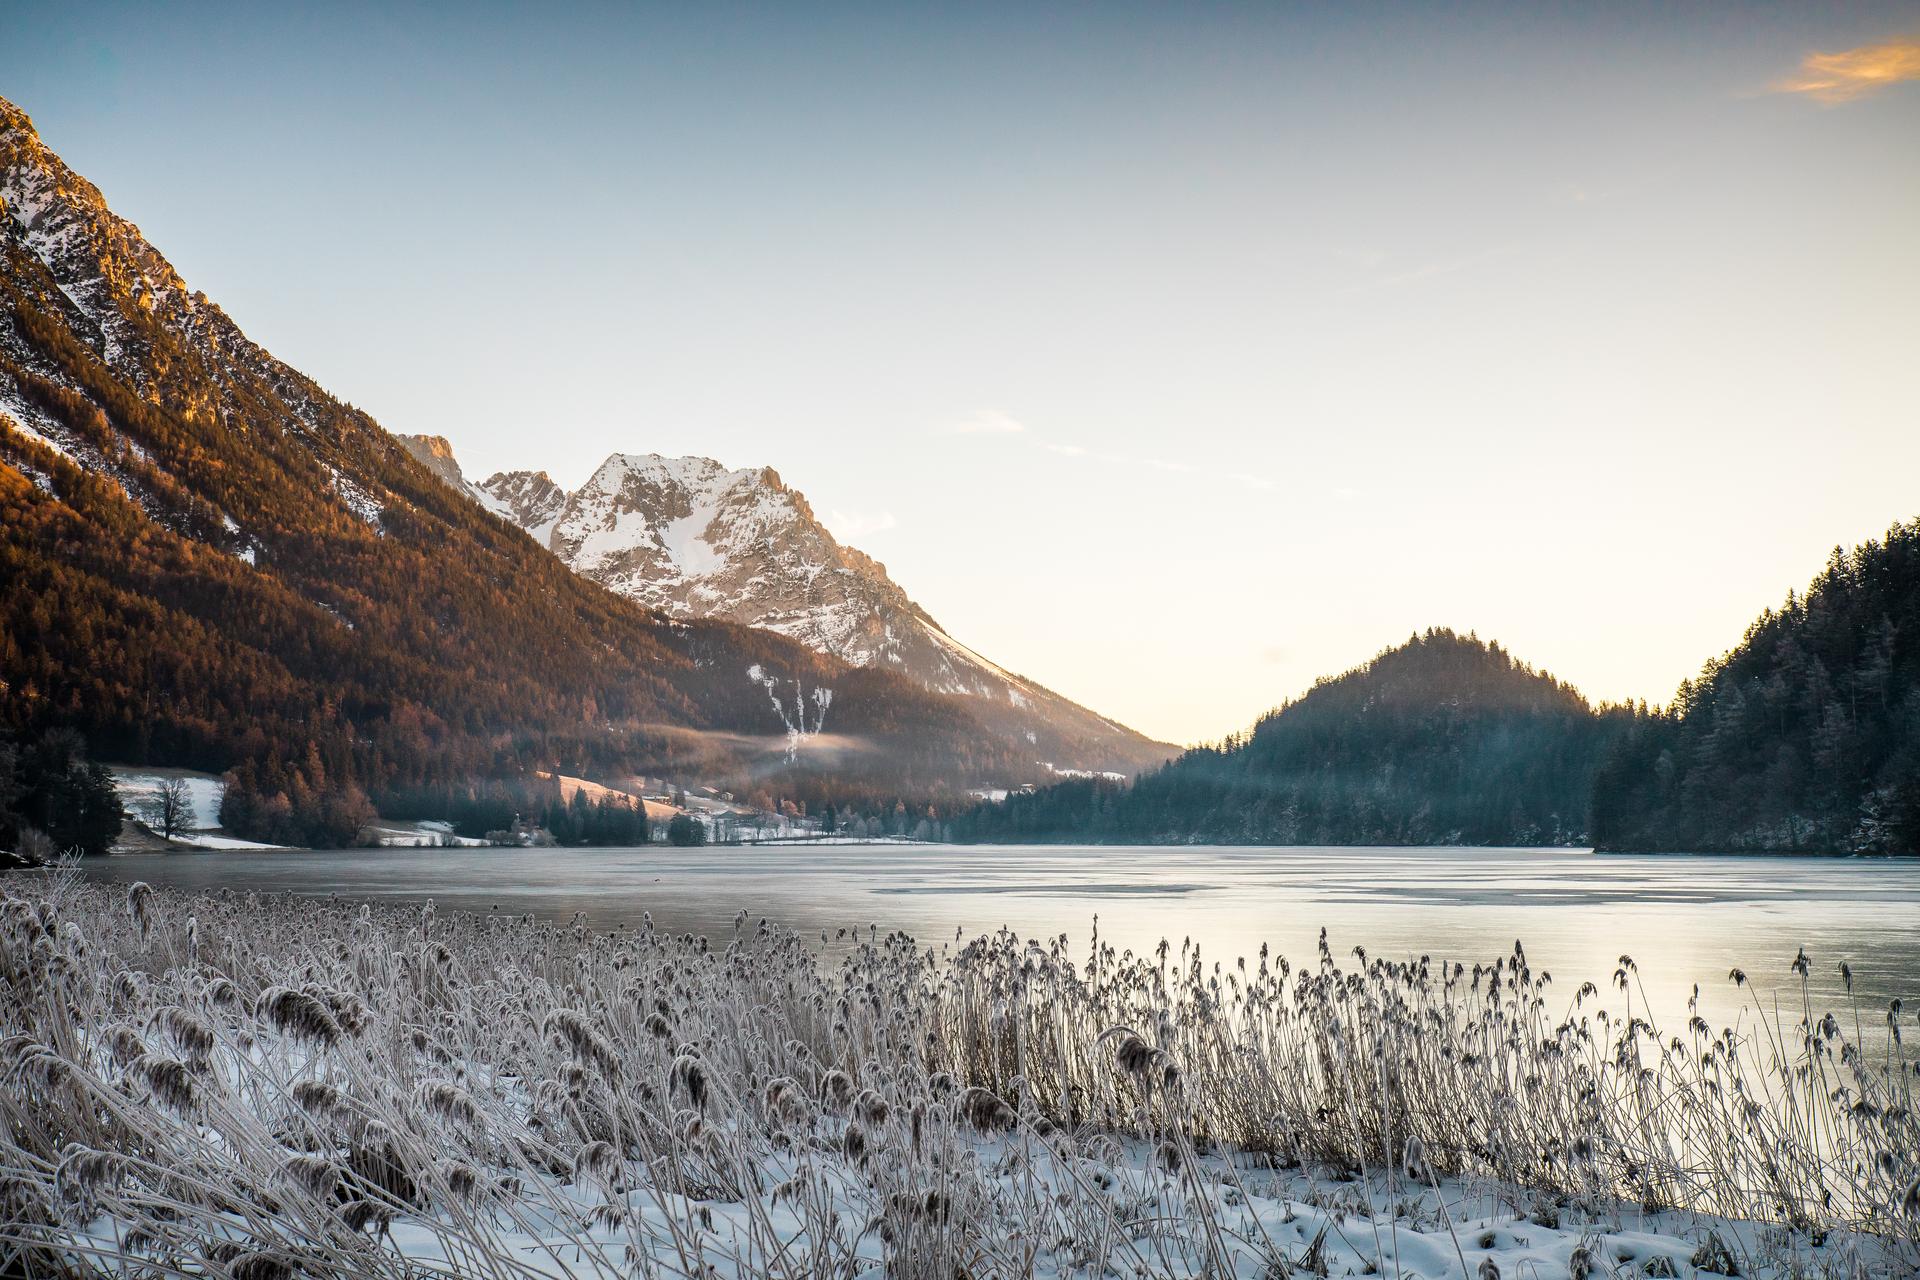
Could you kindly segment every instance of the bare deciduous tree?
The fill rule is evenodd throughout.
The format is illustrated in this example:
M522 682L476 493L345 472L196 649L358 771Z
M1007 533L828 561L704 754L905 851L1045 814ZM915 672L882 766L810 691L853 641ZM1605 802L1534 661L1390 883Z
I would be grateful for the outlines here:
M195 814L190 790L185 780L180 778L169 778L161 780L154 791L136 802L136 811L149 828L170 841L176 833L185 830Z

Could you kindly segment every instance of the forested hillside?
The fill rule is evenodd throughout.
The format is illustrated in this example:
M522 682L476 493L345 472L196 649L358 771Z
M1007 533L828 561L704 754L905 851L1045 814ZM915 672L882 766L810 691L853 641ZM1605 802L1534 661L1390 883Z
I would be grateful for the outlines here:
M1585 840L1590 782L1609 742L1631 718L1624 710L1595 711L1575 689L1514 659L1499 646L1441 629L1418 635L1344 675L1319 681L1307 694L1262 718L1249 733L1189 752L1130 787L1083 779L977 808L961 826L973 840L1081 839L1294 844L1570 844Z
M1594 799L1594 838L1602 849L1920 853L1920 587L1920 520L1846 553L1838 548L1808 589L1755 621L1738 647L1708 663L1698 678L1683 684L1666 712L1636 720L1597 776Z
M780 636L719 623L670 622L577 577L522 532L448 490L371 419L257 346L41 142L25 115L0 99L0 733L29 744L58 727L82 730L97 757L236 771L260 795L313 806L476 777L521 776L534 767L748 779L778 795L887 798L939 794L1016 767L1010 749L956 705L887 673L853 669ZM795 724L800 700L816 712Z

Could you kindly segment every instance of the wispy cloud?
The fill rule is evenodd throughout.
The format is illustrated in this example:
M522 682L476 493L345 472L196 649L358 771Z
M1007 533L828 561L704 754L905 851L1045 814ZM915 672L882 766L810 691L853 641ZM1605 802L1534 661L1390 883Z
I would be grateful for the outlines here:
M948 425L945 429L946 434L963 435L1007 435L1024 433L1026 429L1024 424L1004 412L984 408Z
M849 543L873 534L897 527L897 518L890 512L846 512L836 509L829 512L824 521L830 533L842 543Z
M1375 274L1371 279L1350 287L1347 292L1396 286L1414 283L1475 268L1513 252L1522 246L1516 242L1495 245L1474 252L1446 258L1432 259L1411 265L1402 270Z
M1920 80L1920 35L1896 38L1835 53L1809 53L1802 62L1799 73L1772 86L1776 92L1800 94L1826 105L1840 105L1905 81Z
M1216 478L1257 491L1272 491L1278 486L1268 477L1246 472L1220 472L1191 461L1139 456L1092 449L1068 443L1045 441L1041 445L1047 451L1063 457L1089 460L1123 467L1140 468L1174 474Z
M970 436L1023 436L1020 447L1036 447L1059 457L1219 480L1258 491L1270 491L1277 488L1276 482L1262 475L1236 471L1219 471L1191 460L1119 453L1058 440L1038 438L1029 433L1026 424L999 410L983 409L943 426L942 434ZM829 519L829 528L839 537L841 531ZM884 527L892 527L892 516L886 516L888 523Z

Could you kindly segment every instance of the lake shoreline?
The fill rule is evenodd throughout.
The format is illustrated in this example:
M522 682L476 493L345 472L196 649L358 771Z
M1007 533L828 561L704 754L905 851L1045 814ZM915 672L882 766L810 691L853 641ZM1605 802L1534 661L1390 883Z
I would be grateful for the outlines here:
M867 838L797 837L726 841L687 846L658 842L642 845L525 846L510 844L453 846L385 844L373 848L390 853L431 854L477 848L524 852L536 856L558 847L587 854L598 850L613 852L650 848L723 850L755 848L917 848L955 850L982 848L1062 849L1100 850L1145 848L1175 850L1200 848L1294 850L1512 850L1526 852L1583 853L1609 857L1645 857L1687 859L1765 858L1904 863L1920 861L1920 853L1823 852L1804 850L1654 850L1608 849L1582 845L1472 845L1468 844L1330 845L1248 843L1168 844L1046 842L987 844L892 837ZM250 845L223 847L185 843L163 848L140 842L116 846L103 856L121 857L186 853L334 853L368 851L369 846L284 846ZM176 839L191 842L192 835Z

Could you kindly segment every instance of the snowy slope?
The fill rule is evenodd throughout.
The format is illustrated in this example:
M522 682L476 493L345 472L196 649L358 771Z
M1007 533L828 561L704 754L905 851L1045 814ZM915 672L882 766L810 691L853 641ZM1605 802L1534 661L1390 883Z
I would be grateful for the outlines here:
M833 538L801 495L769 468L730 469L709 458L614 454L578 490L568 493L543 472L506 471L477 484L466 479L443 440L403 437L409 448L448 482L521 526L580 574L672 617L721 619L776 631L849 663L898 671L935 692L964 698L976 719L1023 745L1033 758L1071 768L1132 772L1166 759L1172 751L1002 668L953 638L888 575L884 565Z

